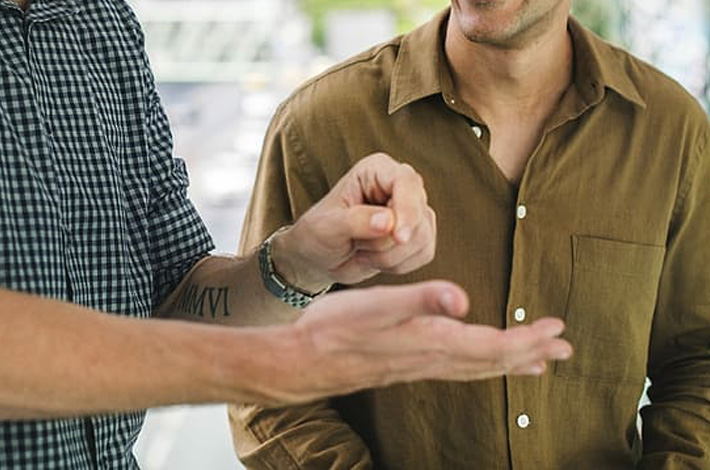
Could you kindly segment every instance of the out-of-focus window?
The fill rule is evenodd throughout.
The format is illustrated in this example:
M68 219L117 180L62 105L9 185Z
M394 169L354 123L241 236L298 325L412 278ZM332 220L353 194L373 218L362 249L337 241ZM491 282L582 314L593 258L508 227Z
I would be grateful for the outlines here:
M148 52L175 135L175 153L187 160L191 178L191 195L215 239L218 251L235 252L261 146L270 117L279 103L302 81L334 63L427 20L433 13L449 5L447 0L130 0L145 29ZM710 98L710 0L574 0L574 15L604 37L630 49L676 78L707 105ZM182 407L151 411L135 452L145 470L240 469L232 449L224 406Z
M170 118L175 140L175 154L187 160L191 180L190 195L214 237L218 252L236 252L240 228L254 179L258 157L269 120L281 100L299 83L322 67L325 62L318 50L311 45L311 23L298 2L290 0L130 0L141 22L146 36L146 47L165 108ZM151 410L136 447L136 453L143 470L241 469L232 449L225 406L198 406Z

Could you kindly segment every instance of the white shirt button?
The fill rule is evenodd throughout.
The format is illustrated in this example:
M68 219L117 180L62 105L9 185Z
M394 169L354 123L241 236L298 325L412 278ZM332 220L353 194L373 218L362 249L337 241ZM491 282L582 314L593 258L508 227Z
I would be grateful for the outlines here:
M483 132L480 126L475 125L471 127L473 128L472 129L477 138L481 138Z
M530 423L530 419L528 415L526 414L521 414L517 417L516 422L518 427L522 429L525 429L529 427Z
M514 315L515 320L520 323L524 322L526 318L526 311L524 308L520 307L515 310Z
M517 213L517 218L521 220L526 218L527 214L527 209L525 205L519 205L517 208L516 215Z

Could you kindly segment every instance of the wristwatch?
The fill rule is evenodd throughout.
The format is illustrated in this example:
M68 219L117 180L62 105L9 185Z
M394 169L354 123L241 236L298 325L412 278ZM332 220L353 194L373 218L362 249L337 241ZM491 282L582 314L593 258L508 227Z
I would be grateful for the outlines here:
M310 293L290 284L280 275L275 271L272 256L272 240L290 227L286 226L281 228L268 237L262 244L259 250L259 264L262 280L266 289L277 298L292 307L302 309L309 305L313 300L326 293L331 289L332 285L329 286L317 293Z

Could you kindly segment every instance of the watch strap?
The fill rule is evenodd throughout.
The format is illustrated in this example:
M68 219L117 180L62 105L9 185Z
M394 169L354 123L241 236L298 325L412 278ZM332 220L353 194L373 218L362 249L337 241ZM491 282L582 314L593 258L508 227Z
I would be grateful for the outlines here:
M259 264L262 280L267 291L283 302L295 308L303 309L318 297L328 292L332 286L329 286L321 291L316 293L310 293L290 284L280 275L275 270L272 257L272 242L275 237L290 227L282 227L266 239L262 244L259 250Z

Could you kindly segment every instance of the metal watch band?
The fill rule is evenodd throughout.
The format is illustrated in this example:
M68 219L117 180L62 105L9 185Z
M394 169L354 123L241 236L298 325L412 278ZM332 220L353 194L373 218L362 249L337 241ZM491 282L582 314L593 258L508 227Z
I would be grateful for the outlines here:
M303 309L318 297L326 293L330 290L331 286L315 294L301 290L286 281L275 271L272 258L272 242L275 236L286 230L289 227L282 227L266 239L262 244L259 250L259 262L261 277L265 287L271 294L285 303L295 308Z

